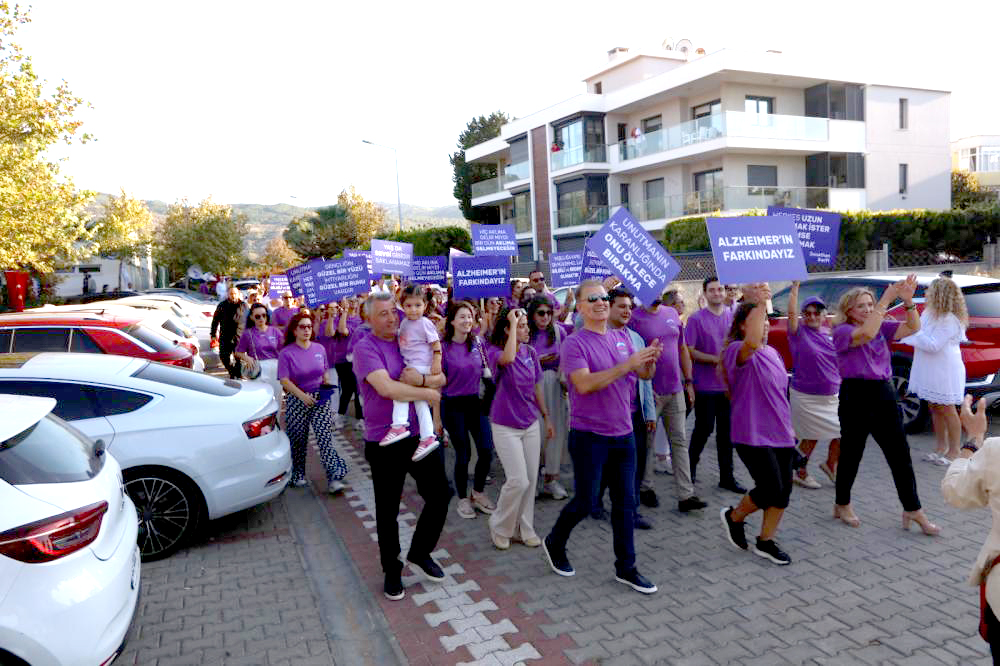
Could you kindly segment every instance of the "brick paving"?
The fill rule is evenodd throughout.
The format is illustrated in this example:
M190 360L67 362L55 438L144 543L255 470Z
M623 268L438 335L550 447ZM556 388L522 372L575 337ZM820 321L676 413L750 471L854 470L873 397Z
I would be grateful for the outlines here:
M550 572L540 551L515 544L509 551L496 551L490 541L485 517L464 521L452 509L436 554L448 578L443 584L422 583L405 568L406 599L393 603L382 597L370 480L357 433L349 427L337 436L338 449L351 460L350 487L343 497L318 497L360 577L360 592L349 608L325 608L322 592L350 575L319 576L305 550L321 534L303 536L294 519L310 489L290 489L272 503L211 524L212 538L143 569L143 597L134 635L121 664L329 664L333 663L490 664L989 664L988 649L976 634L978 596L964 580L990 524L987 511L961 512L944 506L938 486L945 469L918 461L933 446L930 434L910 438L921 497L928 514L945 529L937 539L900 529L900 509L884 458L870 442L855 488L854 503L864 525L856 530L832 520L833 488L816 469L822 490L795 489L777 538L794 562L783 568L732 548L723 538L717 510L738 498L718 489L713 444L709 443L699 470L699 493L711 506L687 516L676 511L671 477L656 476L662 507L642 510L656 529L636 534L639 569L659 586L659 593L646 597L614 582L610 525L588 519L574 531L568 550L578 575L564 579ZM340 644L351 635L351 628L333 629L326 613L359 613L365 623L352 634L360 645L385 628L394 649L345 654ZM403 554L422 503L408 481L401 503ZM536 529L545 535L563 503L542 498L537 504ZM323 490L321 469L310 459L313 494ZM503 472L494 462L495 481L486 491L496 498ZM748 535L759 529L759 518L750 518ZM746 484L751 479L737 462L738 477ZM822 444L813 457L818 462L826 452Z

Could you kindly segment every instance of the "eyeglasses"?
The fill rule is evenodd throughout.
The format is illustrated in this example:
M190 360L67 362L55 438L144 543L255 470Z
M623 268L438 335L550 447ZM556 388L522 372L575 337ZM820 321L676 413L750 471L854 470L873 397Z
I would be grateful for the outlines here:
M299 329L311 329L313 328L312 324L300 324L296 327Z
M551 316L553 311L549 310L537 310L535 314L537 315L544 316Z
M586 298L588 303L597 303L598 301L611 302L611 298L608 294L602 295L592 294Z

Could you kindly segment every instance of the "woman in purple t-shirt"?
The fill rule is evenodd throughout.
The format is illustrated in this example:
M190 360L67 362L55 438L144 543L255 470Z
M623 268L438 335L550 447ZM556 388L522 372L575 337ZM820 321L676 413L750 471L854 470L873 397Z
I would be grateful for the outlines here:
M543 373L543 394L553 426L555 436L546 440L544 448L544 484L541 492L561 501L568 497L568 493L558 481L563 452L567 445L568 425L568 405L565 388L559 374L560 350L563 340L573 331L572 326L554 322L555 313L549 297L537 296L528 304L527 313L531 345L537 352Z
M756 484L735 507L723 508L720 513L726 537L732 545L745 551L749 547L744 531L746 518L758 510L763 510L761 530L753 549L754 553L779 565L789 565L792 559L774 542L774 536L790 498L795 439L792 429L789 404L786 396L788 381L784 363L775 349L767 345L768 323L764 304L770 297L770 288L764 283L744 287L745 302L737 308L720 363L724 380L729 389L731 404L731 437L734 448Z
M493 331L488 361L497 387L490 413L493 444L506 474L506 480L501 490L496 509L490 517L490 530L493 543L500 550L508 549L513 538L530 547L538 547L541 542L533 527L535 491L537 485L541 437L538 414L544 419L545 436L551 438L554 433L542 392L542 373L537 354L528 343L529 331L526 315L521 309L509 310L501 310Z
M474 305L463 300L451 303L445 322L442 363L442 370L448 381L442 391L441 406L442 420L455 450L454 482L459 499L457 511L462 518L471 519L476 517L476 509L488 515L493 513L495 506L484 491L493 455L493 446L487 408L478 393L486 361L484 344L472 331L474 320ZM477 458L470 501L468 495L468 468L471 457L470 437L476 442Z
M327 351L329 362L336 370L340 387L340 398L337 412L334 416L336 428L342 428L350 401L353 395L357 417L361 419L361 410L356 378L354 374L352 364L348 359L348 346L352 333L361 323L361 319L356 316L356 299L345 298L338 304L329 304L327 317L321 327L319 338Z
M258 302L250 307L247 326L240 338L235 351L237 356L247 364L252 358L259 363L261 370L259 378L271 384L276 399L280 406L282 399L282 388L277 378L277 361L279 350L282 345L283 334L280 329L270 324L270 315L266 306Z
M861 524L851 505L851 491L869 434L873 437L885 455L903 508L902 527L907 530L911 521L916 521L926 535L937 535L941 529L929 520L921 508L907 440L903 427L895 390L890 380L891 372L889 341L903 338L919 330L920 320L912 300L916 284L916 275L889 285L876 304L872 291L862 287L849 290L840 298L833 336L842 380L839 398L839 413L842 431L840 460L836 478L836 500L834 517L855 528ZM908 316L905 323L884 319L888 308L898 298L902 299Z
M329 365L324 347L315 341L313 318L299 311L289 320L283 348L279 351L277 375L286 392L286 429L290 442L293 466L291 486L304 486L308 483L305 477L308 434L311 425L315 433L321 461L325 469L330 493L340 493L345 487L342 480L349 468L333 446L332 411L330 407L330 396L321 390Z

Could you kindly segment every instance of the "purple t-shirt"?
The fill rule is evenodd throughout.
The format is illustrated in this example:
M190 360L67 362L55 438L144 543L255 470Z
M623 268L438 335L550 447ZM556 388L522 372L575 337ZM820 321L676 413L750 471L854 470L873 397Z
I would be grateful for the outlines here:
M264 331L260 331L257 327L253 327L245 329L236 347L237 352L245 353L259 360L277 359L284 337L280 329L274 326L268 326Z
M708 354L719 356L732 324L733 312L727 307L723 307L722 313L717 315L707 308L700 309L689 317L684 330L685 343L696 350ZM692 379L696 392L724 392L725 388L716 364L705 363L692 359L693 371Z
M317 391L322 383L323 376L329 366L325 349L321 344L312 341L307 348L303 348L294 342L282 348L279 353L277 375L278 379L290 379L302 392L311 393Z
M373 334L369 334L360 339L354 348L353 370L356 376L364 407L365 439L372 442L380 441L391 428L393 401L380 395L367 380L368 375L379 370L386 370L390 379L398 380L405 366L397 340L385 340ZM414 406L411 401L409 408L409 429L411 433L419 433Z
M806 394L827 396L837 394L841 383L836 351L833 343L831 330L827 328L815 329L800 323L795 334L789 334L788 339L793 362L793 376L791 385L795 390Z
M891 378L891 369L889 345L901 323L894 320L884 320L879 331L873 339L862 345L851 347L852 332L855 328L854 324L844 323L835 327L833 333L833 343L836 351L840 375L843 379L859 378L864 379L884 380Z
M474 395L478 394L483 365L483 354L474 339L471 351L467 348L466 343L456 343L450 340L442 343L442 369L447 379L447 383L442 391L442 395L450 397Z
M419 319L412 320L405 318L400 322L398 333L399 346L407 365L414 367L429 367L433 359L433 343L439 341L438 331L434 324L426 316Z
M557 330L554 341L550 342L548 333L540 330L531 336L530 345L534 348L538 355L539 359L550 354L554 354L555 358L551 360L541 362L541 366L543 370L557 370L559 366L559 351L563 341L573 332L572 326L568 326L557 322L554 326Z
M494 346L489 347L487 351L489 364L497 387L490 411L490 421L496 424L519 429L525 429L532 425L540 416L535 399L535 387L542 379L542 372L536 351L528 345L520 344L513 362L504 366L499 365L499 359L504 350Z
M272 311L272 320L275 325L283 329L285 328L292 317L299 311L299 307L291 308L281 306Z
M758 349L740 366L737 362L742 341L732 341L724 351L723 362L727 375L731 399L731 438L733 442L752 446L791 447L795 446L795 436L791 426L791 416L787 393L788 378L784 364L776 350L766 345Z
M654 392L658 395L670 395L681 390L683 378L679 360L679 346L684 344L684 332L679 316L674 308L660 305L654 314L643 308L637 308L633 313L628 325L642 337L648 347L653 341L659 339L663 347L652 382Z
M565 340L561 350L561 369L568 379L568 388L570 407L570 428L606 436L621 436L632 432L632 396L637 379L636 373L629 373L602 389L585 395L578 393L571 377L574 371L585 368L594 373L609 369L627 360L635 351L627 331L608 329L603 335L583 328Z
M348 339L347 348L347 354L354 354L354 349L358 343L362 339L371 333L371 327L366 323L360 322L357 327L352 330Z

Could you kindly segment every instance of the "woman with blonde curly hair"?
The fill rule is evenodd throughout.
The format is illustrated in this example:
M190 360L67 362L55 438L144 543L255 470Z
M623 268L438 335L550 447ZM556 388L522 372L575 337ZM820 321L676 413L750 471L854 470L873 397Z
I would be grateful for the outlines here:
M925 308L920 318L921 326L918 332L900 341L914 347L914 355L910 373L909 391L927 402L930 408L937 447L935 452L926 455L923 460L947 466L958 455L961 443L961 425L957 411L964 398L966 377L965 368L960 349L960 343L967 340L965 333L968 322L968 314L963 294L955 282L947 277L939 277L932 282L926 293Z
M928 519L921 507L908 445L894 388L891 382L890 341L899 340L919 331L921 323L912 300L917 283L915 274L889 285L876 304L872 291L862 287L849 290L840 299L833 337L841 379L838 414L841 426L841 450L836 476L836 497L833 517L852 527L858 527L860 522L851 505L851 492L869 434L873 437L886 458L903 508L902 527L906 529L915 521L926 535L937 535L941 529ZM902 299L907 319L903 322L885 318L887 310L897 298Z

